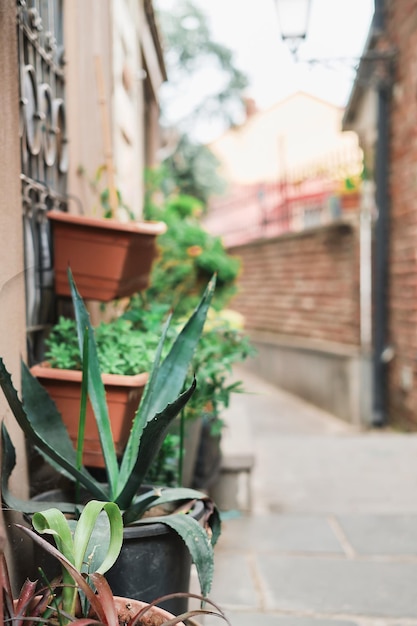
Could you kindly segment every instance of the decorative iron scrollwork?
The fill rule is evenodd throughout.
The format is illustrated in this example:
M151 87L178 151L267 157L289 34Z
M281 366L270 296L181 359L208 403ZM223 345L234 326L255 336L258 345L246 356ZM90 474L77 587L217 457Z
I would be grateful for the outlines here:
M53 253L50 226L47 214L50 209L67 210L66 179L68 168L68 149L65 106L64 48L62 39L63 27L62 0L31 0L30 4L22 0L17 0L18 47L20 73L20 123L22 198L24 233L28 346L29 360L33 363L43 358L43 338L49 327L55 320L56 310L53 286Z

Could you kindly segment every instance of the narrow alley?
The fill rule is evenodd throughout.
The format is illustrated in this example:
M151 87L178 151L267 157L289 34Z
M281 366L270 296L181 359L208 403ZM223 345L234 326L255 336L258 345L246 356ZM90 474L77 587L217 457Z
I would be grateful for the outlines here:
M417 435L396 433L388 430L363 432L262 381L244 370L239 370L239 378L244 378L247 394L235 396L230 410L234 419L250 420L255 457L252 479L252 514L228 512L223 523L223 532L216 550L214 587L211 596L224 609L232 624L238 626L283 624L293 626L378 626L417 625ZM219 623L218 619L206 617L204 625Z

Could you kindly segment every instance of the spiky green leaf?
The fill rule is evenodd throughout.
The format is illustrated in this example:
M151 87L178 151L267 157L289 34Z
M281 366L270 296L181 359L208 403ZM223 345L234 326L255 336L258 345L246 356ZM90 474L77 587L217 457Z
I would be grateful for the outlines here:
M194 380L190 387L176 399L173 403L168 405L162 412L154 416L152 420L147 423L143 431L135 464L129 476L115 501L124 512L128 519L131 519L131 513L126 511L130 506L155 457L159 450L166 435L169 426L192 395L196 387L196 381Z
M199 304L179 334L164 361L159 365L159 359L169 322L165 326L163 335L159 345L156 359L138 411L135 418L132 430L123 458L120 471L120 479L124 484L131 474L134 464L136 464L137 454L144 430L146 422L153 420L155 415L161 414L168 405L172 405L183 389L188 370L196 347L202 332L215 287L215 276L209 283Z
M102 380L93 328L90 321L90 316L76 287L70 268L68 268L68 276L77 324L77 331L80 351L83 355L83 343L85 330L88 329L88 393L97 424L103 456L105 460L105 466L112 500L117 487L119 473L116 453L114 445L104 386Z
M62 418L54 403L37 379L33 377L26 365L22 360L22 385L24 404L22 404L12 383L10 375L6 368L2 359L0 357L0 385L12 411L19 425L27 437L39 450L46 459L50 459L54 462L71 477L78 480L95 497L106 500L108 496L99 483L83 468L77 471L75 462L76 454L67 431L63 423Z
M210 592L212 582L214 567L214 555L213 548L207 533L193 517L187 514L176 514L172 515L162 516L142 519L140 523L143 524L158 522L162 523L171 528L180 536L185 543L190 553L197 570L199 580L201 589L201 593L205 596Z

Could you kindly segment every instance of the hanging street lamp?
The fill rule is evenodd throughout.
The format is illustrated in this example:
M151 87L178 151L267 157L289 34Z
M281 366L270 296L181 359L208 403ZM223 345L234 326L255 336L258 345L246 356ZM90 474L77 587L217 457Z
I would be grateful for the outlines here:
M308 28L311 0L275 0L276 4L282 40L287 44L294 57L296 57L299 46L306 38Z

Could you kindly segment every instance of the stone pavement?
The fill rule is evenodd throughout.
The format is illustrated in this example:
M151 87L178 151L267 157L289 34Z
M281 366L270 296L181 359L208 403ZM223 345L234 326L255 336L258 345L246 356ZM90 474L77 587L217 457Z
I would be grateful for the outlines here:
M256 463L252 476L253 510L249 515L231 511L225 516L222 535L215 552L215 574L211 598L223 607L233 626L384 626L417 626L417 435L380 430L363 432L242 370L237 370L237 378L243 378L248 394L236 395L230 411L250 417ZM205 617L202 623L206 626L225 623L216 618Z

